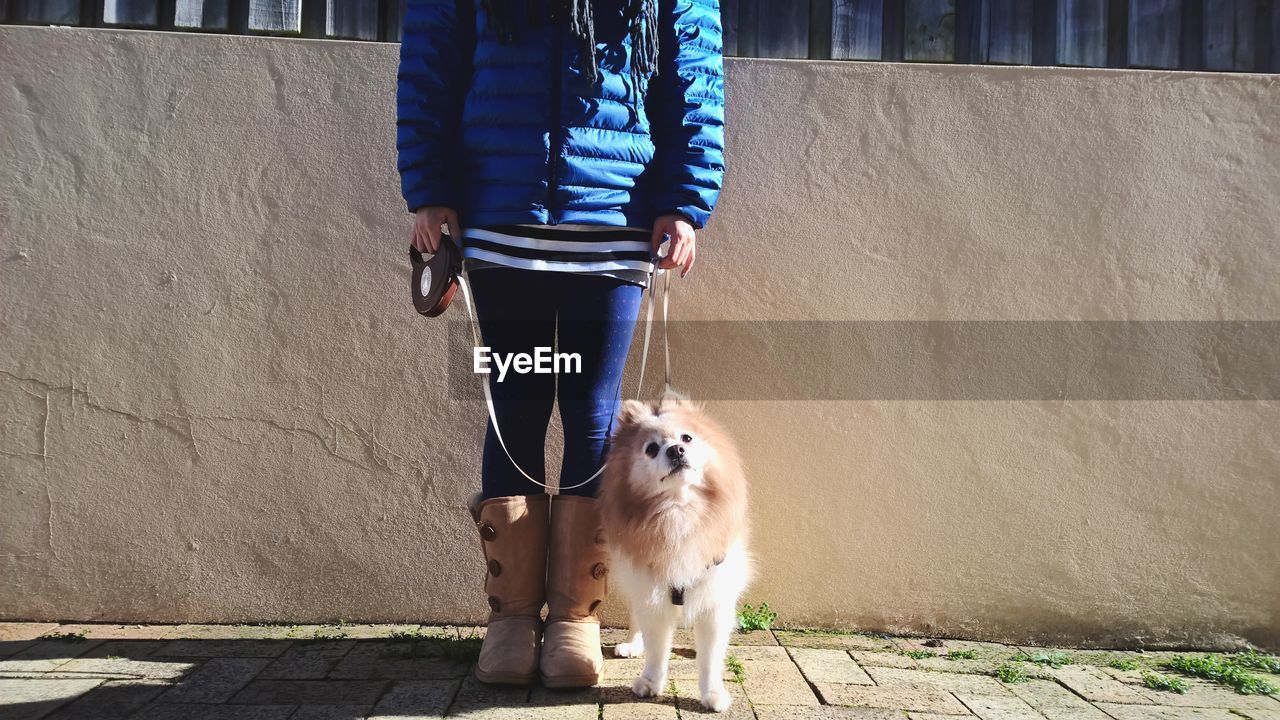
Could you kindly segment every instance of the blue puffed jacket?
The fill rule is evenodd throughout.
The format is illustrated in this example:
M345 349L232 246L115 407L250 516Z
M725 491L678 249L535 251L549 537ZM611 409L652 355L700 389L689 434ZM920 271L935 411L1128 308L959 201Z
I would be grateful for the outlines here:
M547 21L519 28L514 41L504 45L486 27L486 15L475 0L408 0L404 18L397 87L397 150L403 195L410 213L424 206L453 207L463 227L513 223L576 223L649 228L657 216L679 212L701 228L714 210L724 174L724 108L722 42L719 0L658 0L658 72L637 82L631 75L631 48L621 0L596 0L593 7L599 81L593 86L577 61L579 44L564 22Z

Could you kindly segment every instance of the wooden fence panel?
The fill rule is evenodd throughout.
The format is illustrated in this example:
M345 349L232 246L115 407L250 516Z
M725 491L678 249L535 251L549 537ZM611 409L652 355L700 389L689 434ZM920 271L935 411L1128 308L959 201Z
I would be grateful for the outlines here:
M723 52L729 56L739 56L739 5L738 0L722 0L721 5L722 32L723 38Z
M973 29L969 35L974 39L968 55L969 62L1001 64L1030 64L1032 60L1032 31L1033 5L1025 0L980 0L976 5L972 21Z
M327 18L325 34L330 37L369 40L377 40L379 31L378 0L327 0ZM316 0L309 0L314 4Z
M1062 65L1087 66L1106 66L1108 42L1108 9L1106 0L1058 0L1056 44L1056 63Z
M907 0L905 16L904 59L911 61L948 62L955 60L956 0Z
M385 9L382 23L383 31L382 40L398 43L401 39L401 28L406 0L384 0Z
M1223 71L1280 72L1280 0L786 0L720 0L725 53L729 56L1154 68ZM200 30L399 42L405 0L0 0L0 22Z
M90 24L82 21L82 4L80 0L28 0L24 3L14 2L15 7L23 10L23 12L15 12L15 18L25 22L36 23L65 24L75 25L80 24Z
M791 0L779 3L768 0L739 0L739 52L754 57L779 58L809 58L809 26L810 0Z
M1266 56L1265 71L1275 73L1280 73L1280 3L1275 0L1271 0L1269 31L1266 37L1267 46L1259 49L1264 51ZM1259 26L1266 28L1268 24L1264 20Z
M831 57L835 59L878 60L883 58L884 0L833 0Z
M104 24L139 26L155 26L159 24L158 4L156 0L105 0L103 7L103 20Z
M302 33L302 8L300 0L250 0L249 7L248 26L250 30L271 33Z
M229 5L227 0L177 0L175 7L175 27L184 28L214 30L225 30L229 28Z
M1132 67L1149 68L1175 68L1179 67L1180 51L1181 19L1179 0L1129 0L1128 64Z
M1254 21L1257 9L1256 0L1204 0L1203 11L1203 67L1208 70L1223 70L1252 71L1255 64Z

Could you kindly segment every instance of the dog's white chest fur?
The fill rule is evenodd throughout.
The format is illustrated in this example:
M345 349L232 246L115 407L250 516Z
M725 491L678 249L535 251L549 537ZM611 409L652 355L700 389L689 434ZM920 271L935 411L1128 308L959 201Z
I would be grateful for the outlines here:
M735 542L728 550L719 564L708 564L690 555L684 555L674 567L655 569L616 552L612 560L612 578L634 612L641 608L666 614L674 614L682 626L690 626L698 615L727 606L736 613L737 602L752 576L751 561L743 542ZM682 595L682 604L677 605L672 602L672 589Z

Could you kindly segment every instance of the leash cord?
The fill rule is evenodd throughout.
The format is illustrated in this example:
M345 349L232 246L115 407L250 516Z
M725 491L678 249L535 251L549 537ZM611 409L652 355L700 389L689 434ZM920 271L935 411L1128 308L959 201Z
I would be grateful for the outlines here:
M485 376L482 385L490 422L500 446L515 469L528 480L546 489L557 489L534 478L515 461L506 445L499 428L489 378ZM650 274L648 300L639 378L636 394L638 398L643 390L643 383L650 341L655 302L656 268ZM664 273L664 280L662 308L663 340L665 363L665 387L669 389L671 380L668 332L668 299L670 292L670 271ZM476 312L473 307L468 272L465 268L458 276L458 281L470 321L471 330L475 347L481 346ZM587 485L601 475L605 467L603 462L599 469L584 481L574 485L558 486L559 492ZM619 381L618 396L620 401L622 392L622 377Z

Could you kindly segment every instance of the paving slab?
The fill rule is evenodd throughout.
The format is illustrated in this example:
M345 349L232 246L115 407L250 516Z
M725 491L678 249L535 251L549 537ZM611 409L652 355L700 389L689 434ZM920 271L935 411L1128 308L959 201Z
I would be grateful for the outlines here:
M163 639L173 633L178 626L172 625L124 624L98 623L71 623L58 625L56 629L50 632L55 634L70 633L79 633L90 639L116 640L120 639L141 640L156 640Z
M1140 689L1123 683L1093 667L1072 665L1048 671L1054 678L1073 691L1091 702L1149 704L1153 702L1147 693Z
M0 622L0 642L13 642L37 639L58 627L59 623L45 622Z
M1280 708L1275 709L1254 709L1236 710L1237 714L1250 718L1250 720L1280 720Z
M531 690L527 687L483 683L475 678L474 674L468 674L459 682L454 682L449 686L457 688L454 700L454 705L460 707L473 707L491 705L502 705L507 706L528 703Z
M63 664L88 652L103 642L102 640L74 639L41 639L13 655L0 661L0 672L22 672L31 673L48 672L56 669Z
M226 702L268 665L270 660L259 658L212 658L202 663L159 699L164 704L221 703Z
M897 650L897 647L891 638L874 635L855 633L844 634L840 633L810 632L787 630L773 630L779 644L790 647L819 648L874 651L883 650Z
M604 663L602 671L602 684L606 681L614 681L627 684L643 671L645 661L644 658L619 658L610 656L612 651L605 649Z
M754 631L737 631L732 634L729 644L742 646L749 645L774 646L780 645L771 631L767 630L758 630Z
M766 646L760 645L752 646L730 645L727 651L727 656L731 655L742 661L767 661L788 662L792 659L787 648L779 646Z
M726 683L725 687L732 699L732 703L728 709L719 713L704 708L701 702L698 681L693 679L675 680L677 692L675 702L682 720L692 717L715 717L727 720L755 720L750 703L742 686L735 682Z
M903 686L911 686L931 688L947 692L963 692L973 694L987 694L1007 696L1011 693L1004 684L989 676L920 670L868 667L866 671L878 685L890 687Z
M96 679L67 679L63 680L43 679L0 679L0 716L8 720L23 720L41 718L58 708L72 701L100 685L104 681Z
M388 686L389 682L381 679L369 680L275 680L253 679L226 701L232 704L278 705L374 703Z
M1021 652L1018 647L995 643L947 639L905 638L894 638L895 643L903 657L914 660L920 669L977 674L988 674ZM928 652L929 656L912 658L904 654L909 652L916 655Z
M1049 720L1110 720L1106 714L1071 691L1054 681L1039 679L1031 679L1026 682L1005 684L1012 693L1037 710Z
M743 661L744 670L743 687L752 703L775 705L818 705L819 701L798 668L794 663L785 661Z
M1239 716L1232 714L1228 709L1214 708L1195 708L1111 703L1101 702L1096 705L1116 720L1239 720Z
M317 679L325 677L356 644L356 640L302 640L296 642L267 666L259 676L262 679Z
M846 650L834 649L800 648L789 648L790 654L809 683L832 683L873 685L874 681L850 656Z
M998 695L955 692L955 696L974 714L983 720L1043 720L1042 716L1028 704L1021 699L1013 695Z
M601 717L605 720L676 720L677 716L675 698L665 693L657 698L636 698L632 692L629 683L625 686L613 685L602 687L600 695L601 705Z
M442 717L457 693L460 681L448 679L397 681L388 688L371 712L369 718L409 720L415 718L437 718Z
M185 704L172 704L158 703L145 707L132 717L137 720L287 720L296 710L296 706L252 706Z
M1070 657L1071 664L1084 665L1106 666L1112 661L1118 659L1129 659L1140 660L1143 655L1132 651L1122 650L1094 649L1085 649L1055 646L1017 645L1018 650L1030 656L1034 657L1041 654L1050 655L1061 653Z
M136 659L142 659L146 658L165 645L165 641L159 640L114 639L116 640L106 640L82 655L81 658L103 658L120 657Z
M238 640L291 639L293 629L299 626L270 624L255 625L215 624L181 624L174 627L165 639L182 640Z
M909 685L891 686L870 686L821 683L816 686L824 702L833 705L838 705L933 713L945 715L970 715L969 710L952 693L930 687Z
M56 670L49 672L0 672L0 678L7 679L57 679L61 680L72 679L124 680L129 679L138 679L137 676L120 673L87 673L61 672Z
M167 681L155 679L131 679L106 681L48 716L43 720L115 720L128 717L136 711L154 700L172 686Z
M1149 697L1154 704L1185 707L1226 708L1231 709L1280 710L1280 702L1269 696L1256 694L1248 695L1242 694L1229 687L1172 673L1167 673L1183 680L1187 687L1185 694L1148 688L1143 685L1134 687Z
M906 716L902 711L873 708L836 706L828 705L813 707L778 705L756 705L754 708L757 720L842 720L906 720ZM939 716L946 720L958 720L956 715ZM931 717L922 720L933 720Z
M373 709L371 705L345 704L341 705L300 705L294 713L289 716L289 720L366 720Z
M600 686L577 688L550 688L540 685L535 685L530 689L528 700L529 704L544 706L562 706L588 704L595 706L599 704L603 690Z
M953 652L960 651L973 654L978 657L994 658L1004 661L1019 652L1020 647L997 643L954 639L895 637L892 642L901 651L925 651L941 657Z
M426 627L438 628L430 632L440 632L447 636L458 637L458 629L453 626L426 626L402 623L385 625L375 624L311 624L294 626L289 637L300 639L339 640L340 639L384 639L392 636L408 634L427 634Z
M177 656L186 657L213 657L270 658L277 657L285 652L293 641L273 639L177 639L163 641L162 645L151 653L151 657Z
M177 680L190 673L198 664L193 661L172 661L142 660L120 657L116 658L76 658L61 665L58 669L58 673L78 673L122 675L127 677Z
M336 679L369 679L376 678L400 680L453 679L463 677L468 671L470 663L453 661L431 656L415 656L416 642L358 641L334 666L327 676Z
M860 666L893 667L907 669L919 669L919 663L914 659L896 650L873 651L859 650L848 650L850 655Z

